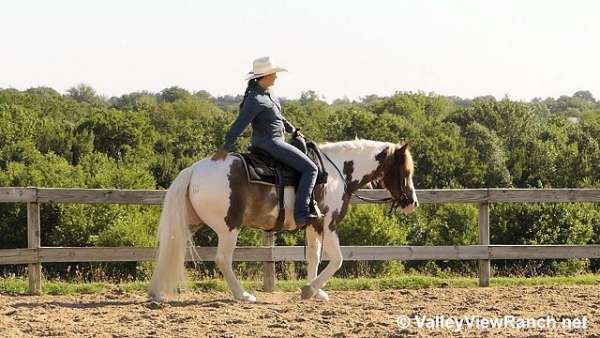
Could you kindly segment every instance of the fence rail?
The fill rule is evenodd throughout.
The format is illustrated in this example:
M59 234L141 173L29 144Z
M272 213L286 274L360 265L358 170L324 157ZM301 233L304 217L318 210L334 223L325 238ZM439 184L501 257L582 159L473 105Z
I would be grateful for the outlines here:
M417 190L419 202L424 204L469 203L477 204L479 211L479 245L457 246L342 246L342 252L345 260L351 261L368 260L477 260L479 264L479 286L488 286L491 273L490 261L497 259L537 259L600 258L600 245L490 245L489 232L489 203L540 202L600 202L600 189L465 189L461 190ZM29 292L35 294L41 292L41 264L56 262L90 262L149 261L154 259L154 248L124 247L109 248L103 247L42 247L40 240L40 203L122 204L149 205L161 205L166 191L145 190L77 189L22 187L0 188L0 203L27 203L28 233L28 249L0 249L0 264L28 264ZM274 261L304 261L304 248L295 246L279 247L273 245L274 239L272 234L265 233L262 247L237 247L232 258L236 261L251 261L264 262L264 290L273 291L275 278ZM187 256L187 260L213 261L216 251L215 247L196 247L196 257ZM362 190L360 194L375 198L389 197L385 190ZM365 203L353 197L350 203Z
M600 202L600 189L497 189L486 188L482 189L426 189L417 191L419 202L427 204L468 203L541 202ZM51 202L62 203L113 204L161 205L164 197L166 190L141 190L83 189L47 188L26 188L12 187L8 188L2 187L0 191L0 202L28 202L47 203ZM374 198L390 197L387 191L378 189L360 191L361 195ZM353 197L350 202L357 204L366 203Z
M400 260L479 260L502 259L545 259L550 258L561 259L585 257L590 258L600 258L600 245L469 245L465 246L345 246L341 248L345 261L382 261L395 259ZM10 249L0 250L0 261L4 264L23 264L61 262L114 262L137 261L150 261L154 259L154 247L41 247L37 249ZM237 247L234 254L233 261L271 262L276 261L305 261L303 246L291 246L279 247L261 246L259 247ZM196 253L192 256L188 252L187 261L213 261L216 254L216 247L196 247ZM324 260L329 260L328 256L324 253Z

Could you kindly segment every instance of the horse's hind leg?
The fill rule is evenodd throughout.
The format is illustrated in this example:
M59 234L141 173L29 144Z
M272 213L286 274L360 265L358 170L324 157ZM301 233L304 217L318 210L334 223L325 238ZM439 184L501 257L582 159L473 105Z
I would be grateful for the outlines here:
M317 275L320 258L320 249L322 244L319 233L315 229L312 225L306 228L306 237L307 243L306 247L307 271L307 279L309 283L315 279ZM321 289L319 289L316 295L317 298L321 300L328 301L329 297L326 292Z
M239 229L235 229L229 230L225 225L223 230L217 232L218 238L218 245L215 260L216 263L222 273L230 288L235 299L251 302L256 302L256 297L244 291L240 283L233 272L232 265L233 252L236 246Z

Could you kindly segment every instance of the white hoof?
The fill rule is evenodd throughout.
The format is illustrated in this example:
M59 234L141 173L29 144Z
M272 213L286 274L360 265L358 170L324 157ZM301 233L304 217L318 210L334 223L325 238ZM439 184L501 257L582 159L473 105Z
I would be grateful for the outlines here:
M326 302L329 301L329 297L327 293L324 290L320 289L319 289L316 295L315 294L316 299Z
M236 299L242 301L251 303L256 302L256 297L253 295L247 292L243 292L242 296L240 297L236 297Z

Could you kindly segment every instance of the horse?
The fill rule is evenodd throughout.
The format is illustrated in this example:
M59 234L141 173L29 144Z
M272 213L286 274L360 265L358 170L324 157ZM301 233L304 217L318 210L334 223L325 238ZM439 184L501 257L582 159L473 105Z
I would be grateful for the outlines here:
M148 289L149 296L156 301L161 301L170 297L183 286L185 279L184 263L187 246L192 245L192 233L204 226L208 226L216 232L218 239L215 261L236 300L255 303L256 297L243 289L232 269L232 258L241 225L268 231L274 229L279 209L275 186L249 182L240 158L229 154L223 161L216 161L205 158L182 170L176 177L166 192L157 233L158 244L155 268ZM377 180L391 195L390 200L406 214L411 213L419 205L412 179L414 170L413 161L408 145L360 139L355 140L320 144L319 148L326 159L325 168L329 174L326 183L314 188L315 201L324 216L322 223L306 225L307 284L301 289L301 299L316 298L323 301L329 300L328 294L322 289L330 278L341 266L343 259L336 227L346 214L351 197L360 188ZM285 220L283 230L295 230L293 211L295 196L294 187L284 187ZM328 265L317 276L321 247L329 259Z

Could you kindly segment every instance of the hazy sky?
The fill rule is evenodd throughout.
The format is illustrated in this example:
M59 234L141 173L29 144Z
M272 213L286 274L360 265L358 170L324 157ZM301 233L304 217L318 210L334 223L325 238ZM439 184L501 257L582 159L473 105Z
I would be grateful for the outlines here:
M49 86L61 91L79 83L91 84L100 94L111 96L141 90L157 91L175 85L194 91L204 89L215 95L240 94L245 86L244 77L256 57L270 55L273 61L290 71L279 76L275 89L278 95L296 99L302 91L314 90L330 100L347 96L352 99L369 94L389 95L397 91L421 91L468 97L490 94L500 98L506 94L515 99L569 95L580 89L589 90L600 99L600 1L450 1L351 1L347 0L251 1L219 1L57 0L0 0L0 88L13 87L21 90L34 86Z

